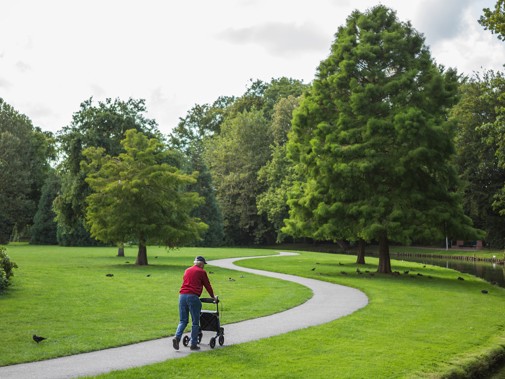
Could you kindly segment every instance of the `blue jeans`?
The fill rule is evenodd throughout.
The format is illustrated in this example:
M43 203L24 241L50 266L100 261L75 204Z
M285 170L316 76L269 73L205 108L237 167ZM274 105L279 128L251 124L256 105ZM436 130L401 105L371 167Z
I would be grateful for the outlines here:
M175 337L180 340L189 320L189 314L191 314L192 323L191 334L191 345L198 345L198 335L200 331L200 314L202 307L201 301L197 295L191 294L181 294L179 297L179 310L180 322L177 328Z

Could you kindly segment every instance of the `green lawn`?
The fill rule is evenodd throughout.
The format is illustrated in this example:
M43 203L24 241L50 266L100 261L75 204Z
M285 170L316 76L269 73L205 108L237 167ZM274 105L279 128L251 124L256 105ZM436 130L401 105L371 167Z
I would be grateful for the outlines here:
M361 274L356 272L355 256L304 252L297 256L240 261L244 266L305 276L358 288L366 293L370 301L368 306L348 316L330 323L254 342L223 348L146 367L108 374L104 378L216 377L223 378L390 378L443 377L443 373L464 377L464 371L474 364L486 364L486 356L505 351L505 290L491 285L477 278L446 269L409 262L392 261L393 268L402 274L397 276L374 274L378 260L367 257L367 266L360 266ZM0 358L3 364L75 353L74 343L78 343L82 351L173 334L177 318L176 311L177 292L183 270L198 251L210 259L228 256L268 255L275 250L227 249L186 249L168 253L163 249L149 248L152 266L138 268L123 261L133 261L134 250L127 250L128 258L115 258L111 249L97 248L86 249L45 247L35 252L35 247L14 246L6 251L20 267L16 272L14 285L8 293L0 298L0 315L8 324L2 323L1 332L7 339L7 344L0 344ZM224 305L223 322L227 323L275 311L301 302L310 294L298 285L237 273L207 266L217 293L222 296ZM33 331L51 338L38 346L29 339ZM257 300L266 296L270 299L266 304ZM249 307L252 303L265 306L260 309ZM107 272L115 273L113 278L104 277Z
M9 245L6 252L19 267L14 271L13 284L6 293L0 295L0 334L2 338L0 345L0 366L16 363L38 360L90 351L173 335L178 322L178 293L185 268L193 264L194 257L203 252L207 260L233 256L274 255L275 251L240 249L187 249L169 252L163 248L149 247L150 266L135 267L136 248L126 248L125 257L117 257L115 248L76 248L45 246ZM222 321L229 323L273 313L293 307L311 296L311 291L304 287L293 283L245 274L237 277L237 272L206 266L213 286L222 301ZM49 339L38 345L30 338L35 333ZM254 307L247 306L251 301L258 304Z

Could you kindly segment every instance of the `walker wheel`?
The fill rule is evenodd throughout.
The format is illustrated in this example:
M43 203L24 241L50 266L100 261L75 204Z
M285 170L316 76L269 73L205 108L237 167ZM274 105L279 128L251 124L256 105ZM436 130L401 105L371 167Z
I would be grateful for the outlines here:
M215 347L216 343L216 338L214 337L213 336L210 340L210 347L213 349Z
M183 345L187 347L189 343L190 339L188 336L184 336L183 339Z
M203 335L203 334L201 331L198 335L198 343L200 343L202 339Z
M224 335L220 335L218 339L219 344L221 347L224 343Z

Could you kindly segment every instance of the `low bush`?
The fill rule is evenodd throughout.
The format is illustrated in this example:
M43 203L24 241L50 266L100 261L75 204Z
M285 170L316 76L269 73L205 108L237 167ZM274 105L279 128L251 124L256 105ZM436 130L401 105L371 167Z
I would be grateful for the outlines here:
M9 256L7 255L5 247L0 247L0 292L4 291L10 284L10 279L13 275L13 269L18 267L15 262L11 261Z

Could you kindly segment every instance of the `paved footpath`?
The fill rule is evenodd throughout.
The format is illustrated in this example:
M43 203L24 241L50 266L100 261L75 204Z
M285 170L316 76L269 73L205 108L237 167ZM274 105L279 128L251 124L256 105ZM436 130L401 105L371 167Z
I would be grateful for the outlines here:
M352 313L368 304L368 299L364 293L356 289L317 280L235 266L233 263L238 260L265 257L247 257L208 261L209 265L295 282L306 286L313 291L313 296L306 302L294 308L272 315L236 323L223 325L225 332L225 342L223 347L216 344L216 349L228 346L269 337L312 326L323 324ZM181 350L175 351L172 346L172 337L148 341L131 345L65 357L36 362L0 367L0 379L42 379L75 378L81 376L91 376L118 370L157 363L170 359L181 358L194 353L199 353L210 349L208 342L215 333L204 331L200 352L193 352L181 344ZM279 253L283 256L296 255L295 253Z

